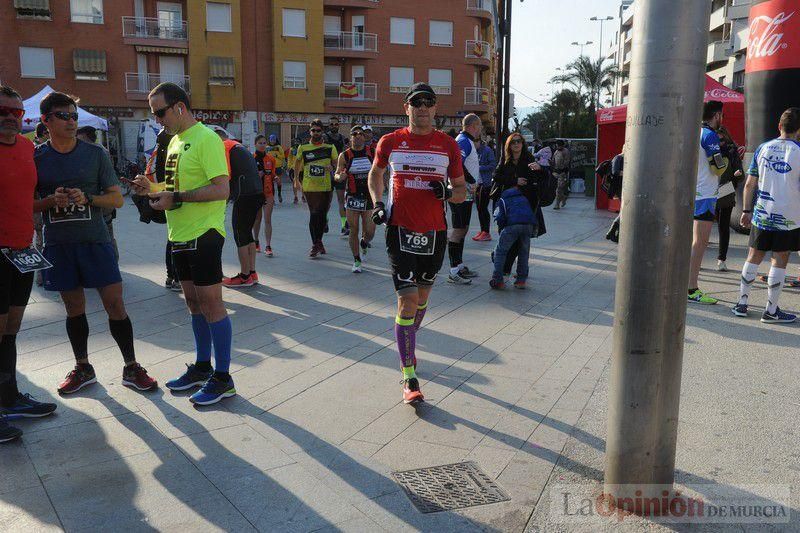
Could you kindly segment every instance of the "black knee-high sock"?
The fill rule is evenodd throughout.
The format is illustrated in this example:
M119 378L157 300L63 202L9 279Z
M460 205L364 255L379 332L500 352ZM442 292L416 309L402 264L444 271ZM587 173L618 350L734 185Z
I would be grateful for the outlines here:
M464 244L463 240L459 242L448 241L448 254L450 259L451 267L455 268L463 263L463 254Z
M19 393L16 380L16 362L17 358L16 341L16 335L4 335L0 341L0 406L7 407L13 405Z
M84 359L88 357L88 346L89 326L85 313L74 317L68 317L66 320L66 328L68 337L72 346L73 352L76 359Z
M117 344L123 356L125 363L128 364L135 361L134 341L132 325L129 316L121 320L115 320L109 319L110 332Z

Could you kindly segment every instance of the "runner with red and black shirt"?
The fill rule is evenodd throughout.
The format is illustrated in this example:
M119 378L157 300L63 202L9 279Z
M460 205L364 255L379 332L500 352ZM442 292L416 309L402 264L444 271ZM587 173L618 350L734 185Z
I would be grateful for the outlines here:
M403 403L412 403L423 400L416 374L415 341L416 333L425 315L432 286L443 262L447 241L444 201L456 204L463 202L467 193L459 146L451 137L433 127L436 113L436 95L429 85L417 82L406 94L404 108L409 120L409 126L382 137L378 145L375 160L369 175L369 190L375 206L372 217L376 224L387 224L386 235L387 251L391 265L398 302L395 331L403 374ZM393 170L387 205L382 201L385 173L388 166Z
M16 339L31 292L34 272L47 264L41 262L42 256L31 244L33 233L33 202L37 179L37 173L34 161L34 144L20 134L24 107L20 95L9 87L0 85L0 161L4 169L0 176L0 195L4 203L0 213L0 301L0 406L0 442L6 442L18 438L23 432L7 424L6 418L35 417L47 416L57 409L55 404L38 402L29 395L22 395L17 388L16 373L17 352ZM69 197L65 194L58 194L58 200L65 206Z
M346 193L345 205L349 230L349 243L354 259L352 273L361 273L361 267L362 255L366 255L375 232L375 225L370 217L374 208L370 195L368 185L368 177L374 158L374 150L365 144L363 130L361 126L356 125L351 128L350 147L339 155L335 180L340 183L345 183ZM359 240L359 227L361 227L362 234Z

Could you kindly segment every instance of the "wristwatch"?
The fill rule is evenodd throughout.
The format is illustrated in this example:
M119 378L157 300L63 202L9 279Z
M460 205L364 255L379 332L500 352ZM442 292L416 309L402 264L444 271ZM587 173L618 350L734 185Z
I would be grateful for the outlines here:
M182 204L182 200L181 196L180 191L174 191L172 194L172 198L173 204L172 208L170 210L179 208Z

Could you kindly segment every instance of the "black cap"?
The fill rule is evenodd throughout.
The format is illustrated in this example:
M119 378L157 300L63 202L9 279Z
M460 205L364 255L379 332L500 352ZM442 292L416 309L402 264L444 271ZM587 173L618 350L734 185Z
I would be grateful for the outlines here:
M413 84L405 97L406 103L416 96L421 95L429 96L436 99L436 95L433 89L427 84L421 82Z

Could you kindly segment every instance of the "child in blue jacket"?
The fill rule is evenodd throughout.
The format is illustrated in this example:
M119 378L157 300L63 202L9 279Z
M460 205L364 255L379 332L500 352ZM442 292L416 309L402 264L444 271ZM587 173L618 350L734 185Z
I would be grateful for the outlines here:
M510 248L515 242L519 242L517 262L517 277L513 287L520 289L525 289L529 270L528 261L531 237L536 229L537 219L526 197L517 186L503 192L494 212L494 217L500 230L500 237L493 254L494 270L492 278L489 282L491 289L503 289L505 285L503 278L503 267Z

